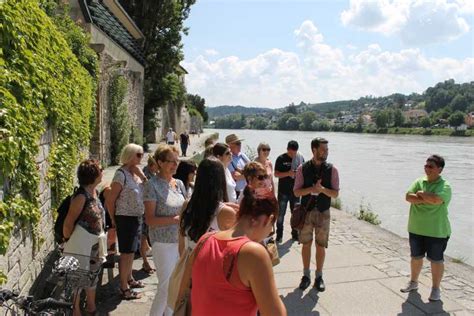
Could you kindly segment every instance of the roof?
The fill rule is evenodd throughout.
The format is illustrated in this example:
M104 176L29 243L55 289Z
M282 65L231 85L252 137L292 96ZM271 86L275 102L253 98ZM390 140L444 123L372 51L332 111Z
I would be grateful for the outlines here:
M110 1L106 0L107 4L100 0L81 0L80 2L82 10L87 22L93 24L105 33L115 42L134 57L140 64L145 65L145 58L141 47L137 39L142 39L142 33L132 29L134 28L138 29L134 23L132 27L130 24L131 19L120 5L115 1ZM129 28L134 34L133 36L125 25L121 21L110 9L114 5L114 12L119 13L117 12L123 11L120 16L125 23L129 23ZM123 20L125 18L130 20Z

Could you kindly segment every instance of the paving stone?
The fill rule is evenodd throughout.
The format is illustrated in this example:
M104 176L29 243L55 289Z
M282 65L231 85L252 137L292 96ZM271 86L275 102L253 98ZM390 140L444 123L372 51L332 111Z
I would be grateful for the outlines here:
M325 293L313 294L320 305L332 315L395 315L399 314L412 315L423 315L423 313L409 302L407 302L397 295L376 281L361 281L357 282L344 283L328 286Z
M344 244L328 248L326 254L325 266L334 268L337 267L344 267L362 265L379 264L381 262L372 256L363 252L355 247L351 245Z
M329 315L330 313L319 304L317 299L313 293L316 290L312 289L307 290L304 292L298 289L284 289L279 291L280 296L287 310L287 315Z
M428 299L431 290L431 286L428 286L420 282L418 291L409 292L411 294L402 293L398 290L406 285L407 279L403 277L398 278L393 278L379 281L379 283L386 287L395 293L399 296L405 299L414 305L421 310L429 314L450 312L464 309L463 306L446 297L445 293L442 290L442 301L438 302L430 302Z

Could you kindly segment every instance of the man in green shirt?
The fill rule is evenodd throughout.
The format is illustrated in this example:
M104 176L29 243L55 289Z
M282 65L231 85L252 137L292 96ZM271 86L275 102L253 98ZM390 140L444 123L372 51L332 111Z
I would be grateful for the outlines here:
M411 254L411 278L406 287L400 290L405 293L418 289L418 278L422 268L425 254L431 263L432 281L432 288L429 300L434 301L440 300L440 284L444 270L444 254L451 231L450 223L448 217L448 206L451 199L451 188L449 183L444 179L440 175L445 165L444 159L438 155L433 155L428 158L424 167L426 176L419 178L411 185L406 194L406 200L411 204L408 225L409 239Z

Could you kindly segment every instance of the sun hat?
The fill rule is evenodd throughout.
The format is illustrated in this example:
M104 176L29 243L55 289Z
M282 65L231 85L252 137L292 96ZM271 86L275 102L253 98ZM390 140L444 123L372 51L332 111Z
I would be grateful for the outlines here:
M235 134L230 134L226 136L225 141L228 145L229 144L237 142L242 141L245 139L241 139Z

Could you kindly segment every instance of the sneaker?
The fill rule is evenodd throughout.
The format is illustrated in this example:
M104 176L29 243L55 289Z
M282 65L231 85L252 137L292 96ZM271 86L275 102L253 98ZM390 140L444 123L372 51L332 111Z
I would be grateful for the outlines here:
M298 241L299 240L298 233L297 231L292 231L291 236L292 234L292 238L294 241Z
M428 299L430 300L428 301L437 301L441 300L441 292L439 288L432 288L431 293Z
M310 278L304 275L301 280L299 287L299 289L303 290L303 291L307 288L308 288L311 283Z
M320 276L315 279L314 287L313 285L313 287L317 289L320 292L324 292L325 290L325 284L323 279L322 276Z
M406 287L400 289L401 292L403 293L407 293L418 289L418 282L414 281L409 281Z

